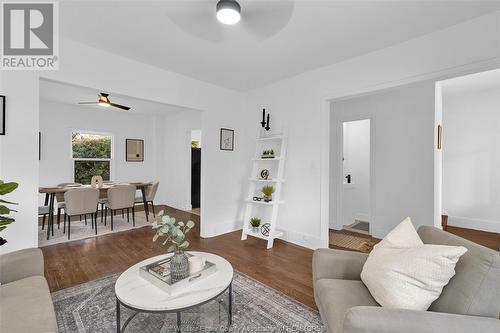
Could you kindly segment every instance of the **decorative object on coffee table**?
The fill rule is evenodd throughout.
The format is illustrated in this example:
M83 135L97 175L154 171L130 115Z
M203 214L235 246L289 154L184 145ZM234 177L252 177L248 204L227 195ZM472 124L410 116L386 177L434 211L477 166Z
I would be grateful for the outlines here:
M154 221L152 228L157 230L153 238L154 242L160 239L163 245L168 245L167 253L174 253L171 259L170 266L172 283L183 279L189 276L189 267L188 256L182 251L190 245L186 239L186 235L195 225L193 221L188 221L185 223L181 221L176 221L176 219L164 214L163 210L158 213L155 223Z
M126 139L126 161L129 162L144 162L144 140L140 139Z
M270 223L264 223L261 227L261 232L263 236L269 236L270 232Z
M271 202L272 200L272 195L274 192L275 191L273 186L269 185L267 185L262 187L261 191L264 195L264 201L267 202Z
M252 231L255 233L258 233L259 231L259 227L261 223L261 219L254 217L252 219L251 217L250 223L252 227Z
M220 130L220 150L233 151L234 149L234 130L230 129L222 128Z

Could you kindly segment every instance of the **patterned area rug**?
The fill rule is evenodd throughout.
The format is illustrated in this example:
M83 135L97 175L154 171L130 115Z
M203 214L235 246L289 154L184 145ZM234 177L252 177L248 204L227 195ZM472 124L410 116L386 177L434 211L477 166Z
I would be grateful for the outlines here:
M368 253L373 249L373 247L377 242L367 237L357 236L353 235L335 231L331 229L329 233L330 240L329 242L332 246L359 251L361 252Z
M76 240L96 237L95 232L91 227L90 216L87 217L87 224L85 224L85 220L79 221L79 218L73 217L71 223L71 239L67 240L67 234L63 232L63 217L61 215L60 228L57 227L57 216L56 214L54 224L54 236L51 235L49 240L46 239L47 225L43 231L39 226L38 233L38 243L40 247ZM99 212L98 221L98 236L122 231L150 226L154 219L153 215L151 212L147 223L144 211L138 211L135 215L135 227L133 226L131 213L130 213L128 222L125 212L123 219L120 211L114 218L114 222L113 231L111 231L110 218L108 214L106 227L101 221Z
M318 312L259 282L236 271L233 282L233 324L230 328L230 332L325 332ZM116 332L116 304L114 292L114 284L119 274L59 291L52 294L60 333L81 333ZM182 313L182 332L210 331L221 332L227 325L227 305L228 297L227 292L221 298L222 302L218 299ZM125 332L148 332L163 333L175 331L176 319L176 314L152 314L140 313L131 320ZM122 325L134 311L121 307L121 321Z

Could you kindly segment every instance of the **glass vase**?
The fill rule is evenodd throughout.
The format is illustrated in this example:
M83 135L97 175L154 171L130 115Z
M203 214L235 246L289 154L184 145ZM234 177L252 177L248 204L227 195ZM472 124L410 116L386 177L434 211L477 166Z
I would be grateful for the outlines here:
M182 251L176 251L172 257L170 266L171 270L171 279L172 283L174 283L188 277L189 275L189 265L188 256Z

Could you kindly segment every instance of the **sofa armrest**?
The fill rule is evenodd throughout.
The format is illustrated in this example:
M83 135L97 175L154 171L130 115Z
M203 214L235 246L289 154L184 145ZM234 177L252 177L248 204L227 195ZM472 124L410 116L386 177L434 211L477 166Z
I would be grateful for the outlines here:
M343 333L398 333L402 332L409 333L424 333L432 332L439 333L446 332L463 333L474 332L489 333L500 332L500 320L495 318L472 316L435 312L385 308L377 307L353 307L346 312L343 327Z
M368 256L367 254L358 252L329 249L317 249L313 254L312 264L313 278L314 282L320 279L335 279L356 280L360 280L360 275L364 264Z
M0 283L4 284L24 278L32 276L44 276L44 261L42 251L37 248L29 248L1 255L0 256Z

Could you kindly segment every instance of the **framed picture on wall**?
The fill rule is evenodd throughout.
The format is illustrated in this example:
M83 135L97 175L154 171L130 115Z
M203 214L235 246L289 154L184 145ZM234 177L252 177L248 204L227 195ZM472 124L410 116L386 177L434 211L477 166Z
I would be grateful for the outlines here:
M224 128L220 128L220 150L233 151L234 149L234 130Z
M5 135L5 96L1 95L0 96L0 135Z
M140 139L126 139L126 161L129 162L144 162L144 140Z

